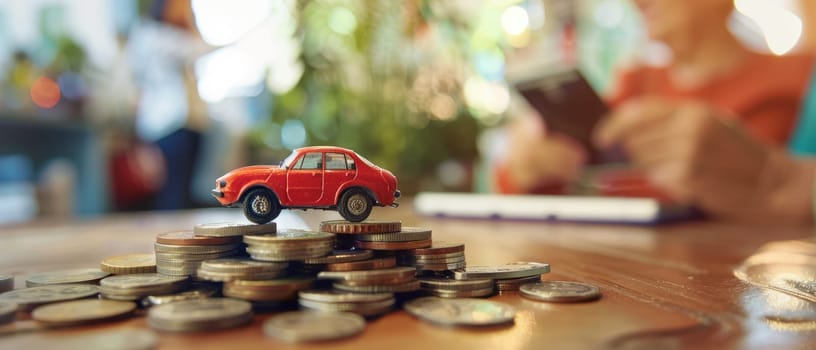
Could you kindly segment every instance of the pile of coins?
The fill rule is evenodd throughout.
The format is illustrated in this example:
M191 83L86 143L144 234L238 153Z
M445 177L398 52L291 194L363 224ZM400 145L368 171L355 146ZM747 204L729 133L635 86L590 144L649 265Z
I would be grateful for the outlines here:
M549 264L545 264L534 262L515 262L498 266L472 266L460 271L455 271L454 275L457 280L484 279L491 279L495 280L497 291L516 291L524 284L537 282L541 280L541 275L549 273L550 269Z
M491 279L481 279L457 280L435 276L424 276L419 278L422 291L435 296L445 298L461 298L484 297L493 295L495 290L495 282Z
M243 239L247 246L246 250L254 260L280 262L306 259L326 256L332 252L334 245L334 235L330 233L299 230L281 230L280 232L257 235L246 235Z
M111 276L101 280L99 291L103 298L117 300L139 300L147 296L156 295L170 294L181 291L186 287L188 280L187 276L170 276L152 273L154 274L135 274Z
M292 301L296 298L298 291L305 290L311 288L314 280L310 277L295 276L282 279L260 280L233 280L224 283L223 292L224 296L256 302L273 302Z
M0 323L13 320L17 311L33 311L32 318L44 324L60 326L115 319L132 315L137 305L148 308L148 325L166 331L200 331L238 326L250 322L254 310L271 309L278 310L298 306L305 311L278 314L264 323L264 332L271 337L287 341L309 341L335 339L360 333L365 328L365 318L383 315L402 304L407 312L421 320L443 325L480 326L512 323L516 311L508 305L480 299L499 292L520 290L520 295L532 300L551 302L573 302L594 300L601 296L598 287L575 282L541 281L541 275L549 272L549 264L518 262L495 266L466 266L464 243L433 241L431 229L402 226L400 222L378 221L355 223L343 221L325 221L318 231L278 229L274 223L260 225L223 223L198 225L192 230L163 233L156 236L155 253L118 256L105 259L100 268L59 271L30 276L25 283L30 288L7 291L13 287L13 277L0 275Z
M161 234L156 237L155 247L156 267L158 273L173 276L190 276L195 274L203 261L243 254L243 245L241 241L241 236L218 236L214 237L198 235L192 231L175 231Z
M397 256L399 264L403 266L413 266L419 271L432 271L436 272L460 270L466 267L464 244L459 243L441 242L433 242L432 246L400 252Z
M377 316L389 312L393 307L396 301L393 293L364 293L346 292L334 290L310 290L299 292L299 305L304 309L319 311L338 312L350 312L365 317Z
M118 275L123 274L156 273L156 262L155 255L151 253L152 254L132 254L110 257L103 260L100 265L100 269L105 272Z
M198 279L220 282L224 282L234 280L260 280L271 279L281 277L287 274L288 263L284 262L270 262L260 261L244 258L233 258L229 259L217 259L204 261L201 265L197 272Z

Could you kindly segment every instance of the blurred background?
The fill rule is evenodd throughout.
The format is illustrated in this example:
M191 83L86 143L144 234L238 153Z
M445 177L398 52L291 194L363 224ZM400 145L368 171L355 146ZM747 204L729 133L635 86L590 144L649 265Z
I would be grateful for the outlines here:
M647 40L638 14L629 0L402 0L231 0L1 0L0 11L0 223L25 222L36 218L90 216L119 211L180 209L218 205L209 195L214 179L232 169L247 164L276 164L295 148L311 145L337 145L353 149L398 176L403 194L424 191L491 191L491 158L502 149L500 126L526 108L512 92L507 79L565 62L578 65L600 94L613 84L613 70L635 57L660 61L666 50ZM816 2L809 0L737 0L728 26L738 38L754 50L783 55L816 50Z

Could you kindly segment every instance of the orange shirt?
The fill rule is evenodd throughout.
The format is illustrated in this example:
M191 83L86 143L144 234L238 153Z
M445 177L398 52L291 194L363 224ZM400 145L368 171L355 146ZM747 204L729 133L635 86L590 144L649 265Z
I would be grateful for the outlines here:
M804 55L774 56L753 53L750 58L740 67L707 83L692 89L681 89L672 84L667 68L644 67L623 72L620 76L609 103L614 106L633 98L644 96L659 96L673 100L692 100L704 102L726 111L758 139L776 145L784 145L788 140L796 124L798 113L803 101L810 77L811 69L814 61L813 57Z

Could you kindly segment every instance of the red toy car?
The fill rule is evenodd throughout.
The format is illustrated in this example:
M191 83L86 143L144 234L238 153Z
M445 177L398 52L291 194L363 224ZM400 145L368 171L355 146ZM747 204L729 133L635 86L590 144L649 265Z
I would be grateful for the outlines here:
M369 215L374 205L383 206L397 206L395 200L401 195L397 187L397 179L390 171L380 168L351 150L333 146L316 146L297 149L278 165L260 165L238 168L217 179L212 194L223 206L243 206L246 218L255 223L266 223L277 217L283 208L298 209L327 209L336 210L348 221L357 222L365 220Z

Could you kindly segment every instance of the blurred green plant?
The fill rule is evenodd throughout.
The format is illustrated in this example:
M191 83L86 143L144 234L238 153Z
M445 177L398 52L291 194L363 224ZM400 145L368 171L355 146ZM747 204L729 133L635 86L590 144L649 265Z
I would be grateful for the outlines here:
M395 173L404 192L413 193L420 189L450 189L469 190L470 183L463 183L457 188L446 188L437 179L437 165L451 160L468 168L477 156L476 138L487 121L498 121L497 115L467 107L463 91L466 79L480 75L473 59L487 55L500 58L492 61L495 81L503 78L503 46L498 17L504 5L491 2L409 0L405 1L377 0L312 0L298 2L296 12L298 27L295 33L301 45L302 77L294 88L274 97L271 118L254 130L252 137L256 145L272 146L282 153L283 144L270 145L270 135L280 135L282 125L295 120L301 122L306 133L306 145L330 144L350 148Z

